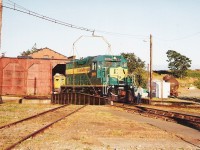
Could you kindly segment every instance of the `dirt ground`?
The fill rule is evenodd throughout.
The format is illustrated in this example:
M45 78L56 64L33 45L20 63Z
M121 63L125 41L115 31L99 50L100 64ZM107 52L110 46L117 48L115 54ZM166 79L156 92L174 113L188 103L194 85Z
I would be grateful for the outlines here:
M119 109L112 110L111 107L105 106L88 106L79 112L61 121L46 131L42 134L35 137L27 140L14 149L27 150L38 150L42 149L47 150L52 150L56 149L61 150L71 150L75 149L80 150L91 150L95 149L99 150L103 149L108 150L122 150L155 149L165 149L169 150L178 149L195 149L198 148L182 140L173 133L163 130L159 128L143 122L139 122L135 120L125 116L116 115L123 111Z
M198 144L200 141L200 133L194 132L194 136L198 137L195 139L197 142L196 147L187 141L179 137L185 137L181 135L179 136L174 132L169 132L166 130L155 125L147 123L141 119L135 119L128 115L124 112L120 109L112 109L108 106L88 106L79 112L74 114L66 119L59 122L52 127L45 131L44 133L37 136L29 139L19 145L14 149L21 150L55 150L53 149L60 150L106 150L162 150L193 150L200 149L200 144ZM4 102L6 103L0 104L0 126L8 123L13 122L46 110L59 106L60 105L40 104L21 104L9 102ZM186 89L181 92L187 95L200 97L200 90L192 90ZM162 122L167 128L168 124L167 122ZM125 115L118 115L123 113ZM5 136L0 138L6 138ZM183 130L184 133L184 129L180 129Z
M30 116L34 115L34 114L49 110L50 109L54 108L59 106L60 105L43 104L19 104L15 102L9 101L4 101L4 103L2 104L0 104L0 126L2 126L9 123L17 121Z
M194 88L184 88L182 87L178 89L179 95L180 96L192 97L196 97L200 98L200 89Z

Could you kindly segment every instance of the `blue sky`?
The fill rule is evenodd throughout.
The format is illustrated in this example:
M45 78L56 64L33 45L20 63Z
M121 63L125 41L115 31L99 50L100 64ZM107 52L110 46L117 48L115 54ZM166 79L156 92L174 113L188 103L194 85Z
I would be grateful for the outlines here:
M43 15L76 25L85 27L96 30L95 34L104 37L111 45L112 54L119 54L123 52L133 52L144 61L148 64L149 62L149 37L151 33L153 37L153 70L163 69L167 69L168 63L166 54L167 50L174 50L188 57L192 60L192 69L200 68L199 58L200 56L200 0L61 0L57 1L53 0L14 0L12 1L28 9ZM48 47L67 56L72 55L73 47L73 43L82 35L90 36L91 33L70 28L53 23L15 11L3 8L2 45L1 51L6 52L6 56L15 57L19 55L22 51L29 49L36 43L38 48ZM100 38L87 38L85 37L76 43L76 55L79 57L85 57L91 55L100 55L107 54L108 52L107 44ZM3 5L9 6L8 0L4 0ZM99 31L115 32L111 34L107 34Z

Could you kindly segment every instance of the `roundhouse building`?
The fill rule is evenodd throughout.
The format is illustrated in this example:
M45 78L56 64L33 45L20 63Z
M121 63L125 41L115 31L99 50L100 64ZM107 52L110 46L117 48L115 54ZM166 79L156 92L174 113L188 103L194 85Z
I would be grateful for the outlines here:
M48 48L43 48L32 54L27 57L20 57L16 58L6 57L1 57L0 60L0 94L3 95L17 95L21 96L26 95L41 95L43 96L50 95L53 87L52 80L55 73L59 73L64 74L65 72L65 66L66 62L71 58L69 58L52 50Z

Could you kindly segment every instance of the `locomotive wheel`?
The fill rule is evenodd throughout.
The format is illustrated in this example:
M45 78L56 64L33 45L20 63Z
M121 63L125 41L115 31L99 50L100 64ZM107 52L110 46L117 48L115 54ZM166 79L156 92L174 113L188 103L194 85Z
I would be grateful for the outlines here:
M118 101L118 96L117 92L114 88L110 88L112 89L109 89L108 94L108 99L112 101Z

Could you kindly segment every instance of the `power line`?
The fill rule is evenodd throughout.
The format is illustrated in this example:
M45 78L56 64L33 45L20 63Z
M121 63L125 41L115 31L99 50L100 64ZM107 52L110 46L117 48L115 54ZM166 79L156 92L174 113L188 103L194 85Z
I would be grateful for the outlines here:
M68 27L77 29L82 30L89 32L92 32L93 34L94 30L95 29L91 29L83 27L78 26L68 23L55 19L45 16L35 12L29 10L17 4L12 2L13 3L6 3L12 6L1 5L3 6L2 7L13 10L23 13L39 18L43 19L47 21L55 23L61 25L66 26Z
M10 0L6 0L9 2L3 2L5 3L11 6L2 5L2 7L9 9L10 9L23 13L39 18L43 19L47 21L55 23L61 25L76 29L81 30L87 31L88 32L92 32L94 36L94 32L97 32L109 35L116 36L124 36L141 40L147 39L148 37L149 36L141 35L134 35L122 33L118 33L114 32L99 30L91 29L84 27L78 26L68 23L55 19L48 17L32 11L27 9L22 6L17 4L14 2ZM200 32L199 32L186 36L174 39L165 39L158 37L154 35L154 38L159 40L166 41L176 41L185 39L190 38L194 36L197 36Z
M95 30L95 32L98 32L110 35L112 35L117 36L115 35L120 36L124 36L133 38L140 39L144 40L144 39L148 38L148 36L142 35L134 35L130 34L120 33L113 32L100 30Z
M139 35L135 35L120 33L106 31L100 30L89 29L89 28L77 26L72 24L68 23L55 19L48 17L32 11L23 7L24 6L19 5L15 3L10 0L6 0L9 2L3 2L9 5L11 6L2 5L2 7L13 10L23 13L39 18L43 19L47 21L55 23L61 25L69 27L90 32L92 32L94 36L94 32L102 33L104 34L116 36L124 36L137 39L141 39L143 40L149 37L147 36Z

